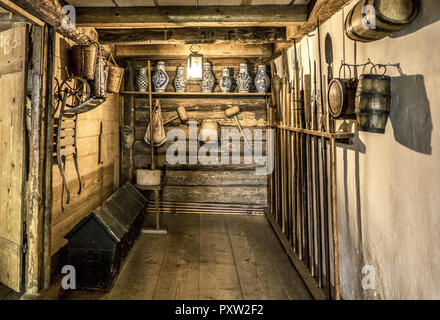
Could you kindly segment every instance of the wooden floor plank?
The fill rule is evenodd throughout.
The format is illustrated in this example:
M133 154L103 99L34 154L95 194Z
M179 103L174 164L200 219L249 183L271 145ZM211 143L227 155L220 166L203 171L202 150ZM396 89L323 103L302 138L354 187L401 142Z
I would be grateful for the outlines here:
M311 299L311 297L283 249L272 229L264 216L210 215L188 214L164 214L162 218L162 224L169 232L165 235L143 235L135 244L112 290L108 293L100 293L75 290L62 298L67 299L158 299L171 300L204 299L208 300L275 299L281 300L290 299ZM151 227L154 220L151 216L147 216L145 225Z
M0 283L0 300L1 300L5 299L12 290L4 285Z
M231 216L227 216L226 221L231 241L238 273L244 298L248 300L266 299L271 300L287 300L288 296L284 290L284 286L279 276L273 268L273 263L268 257L259 240L261 235L255 232L251 225L256 219L265 217Z
M134 247L132 251L111 292L106 298L112 300L151 300L153 298L167 246L168 239L167 235L142 235Z
M200 286L200 294L199 298L203 300L236 300L243 299L242 293L230 242L224 216L212 215L200 215L200 276L199 280Z
M200 243L200 234L199 215L174 215L172 223L169 230L170 238L167 251L166 251L157 286L153 299L164 300L199 300L199 265Z
M290 300L310 300L312 297L306 286L291 262L267 220L259 218L260 219L253 219L254 223L250 224L254 229L256 233L260 235L259 239L263 248L264 248L267 255L272 262L274 268L282 280L286 292Z

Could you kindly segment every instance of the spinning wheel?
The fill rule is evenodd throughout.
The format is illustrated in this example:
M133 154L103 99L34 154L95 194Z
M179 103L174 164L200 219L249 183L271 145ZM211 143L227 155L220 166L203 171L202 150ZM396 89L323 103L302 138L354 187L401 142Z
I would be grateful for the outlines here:
M57 95L59 101L62 101L64 92L67 94L66 107L70 108L74 108L84 103L89 100L91 91L89 85L85 79L73 76L62 82L58 89Z

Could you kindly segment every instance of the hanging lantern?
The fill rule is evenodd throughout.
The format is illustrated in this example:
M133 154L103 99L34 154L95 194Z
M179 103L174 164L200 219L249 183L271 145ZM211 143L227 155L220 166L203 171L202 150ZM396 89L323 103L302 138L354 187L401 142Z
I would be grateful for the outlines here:
M188 58L187 69L187 76L188 80L200 80L202 79L203 71L203 55L202 55L198 53L201 49L199 45L199 50L194 50L192 45L190 48L191 53Z

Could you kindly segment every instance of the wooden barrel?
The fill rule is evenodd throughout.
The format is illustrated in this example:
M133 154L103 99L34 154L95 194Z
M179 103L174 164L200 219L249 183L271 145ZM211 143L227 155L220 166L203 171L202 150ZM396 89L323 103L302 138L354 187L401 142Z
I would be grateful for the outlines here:
M361 0L350 11L345 21L345 30L348 37L354 41L369 42L381 39L389 35L390 33L400 31L408 24L415 20L420 11L420 0ZM365 27L364 18L366 22L365 13L362 12L367 5L375 8L376 13L376 17L375 21L376 25L376 29ZM372 21L367 22L372 23Z
M359 80L355 103L356 107L356 117L359 130L374 133L385 133L385 130L390 110L391 100L391 78L384 75L378 75L368 74L366 75L361 75Z
M333 118L338 119L352 119L356 118L355 107L355 102L357 85L358 81L355 79L345 79L335 78L330 82L328 92L328 101L329 111Z

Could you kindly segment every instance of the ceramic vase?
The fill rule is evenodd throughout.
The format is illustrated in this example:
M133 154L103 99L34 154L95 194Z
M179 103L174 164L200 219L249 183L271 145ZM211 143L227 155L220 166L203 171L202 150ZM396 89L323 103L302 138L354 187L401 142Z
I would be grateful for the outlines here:
M247 64L240 64L240 72L238 75L236 80L237 84L238 92L243 93L248 93L250 88L250 84L252 83L252 80L248 72L248 68Z
M183 66L179 66L177 69L176 76L174 80L174 85L176 92L185 92L186 90L186 83L187 85L185 74L185 69Z
M148 90L148 73L147 68L140 68L139 71L137 79L137 85L139 92L147 92Z
M222 73L222 77L220 85L221 91L224 93L229 93L232 85L232 82L229 69L225 68L227 69L223 69Z
M202 80L200 83L200 87L201 85L202 92L208 93L213 91L215 84L215 78L212 69L211 63L207 62L203 64L203 75Z
M161 61L160 60L157 64L157 69L155 73L153 74L152 79L152 83L156 92L165 92L166 89L169 82L169 77L165 70L165 62Z
M254 82L256 89L258 93L266 93L269 87L270 83L270 79L267 74L266 71L266 66L264 65L259 65L258 68L258 72Z

